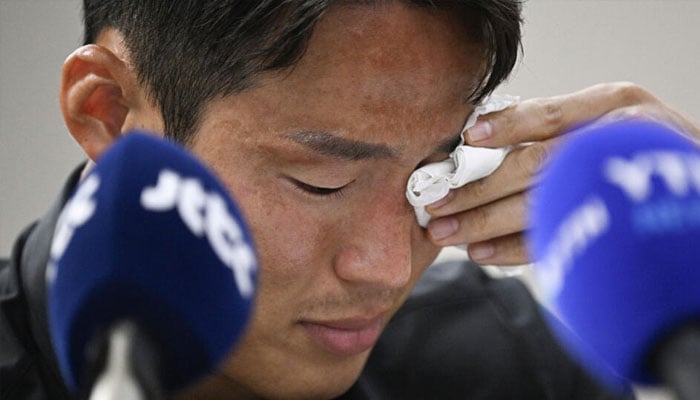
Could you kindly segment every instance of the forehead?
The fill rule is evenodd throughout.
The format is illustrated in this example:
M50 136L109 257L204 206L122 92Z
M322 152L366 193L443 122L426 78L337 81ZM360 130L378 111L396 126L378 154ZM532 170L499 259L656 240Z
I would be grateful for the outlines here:
M305 55L294 69L287 82L290 86L313 82L319 86L331 85L335 82L351 83L352 87L366 91L365 95L395 93L396 98L405 101L404 95L421 91L426 95L414 101L426 101L444 96L444 85L448 80L457 95L465 100L477 82L483 61L481 46L472 41L473 21L464 13L441 11L408 5L401 2L392 2L379 5L344 5L331 8L316 25Z
M265 131L281 138L290 132L307 130L329 132L356 140L395 145L407 135L423 138L415 146L430 145L444 140L458 131L472 107L465 101L478 84L484 62L482 48L471 39L472 22L464 14L420 8L399 2L389 2L376 5L340 5L332 7L316 24L303 57L291 69L265 74L256 86L232 97L220 114L245 119L233 121L236 126L253 125L257 131L255 141L263 139Z

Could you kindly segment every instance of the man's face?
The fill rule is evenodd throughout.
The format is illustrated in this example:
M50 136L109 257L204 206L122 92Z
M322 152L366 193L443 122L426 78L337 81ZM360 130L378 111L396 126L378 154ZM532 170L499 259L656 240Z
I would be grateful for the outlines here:
M406 180L420 164L445 158L458 139L461 127L472 108L465 100L480 74L481 50L468 42L469 33L459 17L396 4L380 6L343 6L330 10L317 25L304 58L290 70L264 76L259 85L238 95L212 101L204 111L192 150L218 173L244 211L256 241L261 268L255 316L247 334L221 372L242 389L271 397L326 397L340 394L356 380L379 334L438 251L417 223L404 195Z

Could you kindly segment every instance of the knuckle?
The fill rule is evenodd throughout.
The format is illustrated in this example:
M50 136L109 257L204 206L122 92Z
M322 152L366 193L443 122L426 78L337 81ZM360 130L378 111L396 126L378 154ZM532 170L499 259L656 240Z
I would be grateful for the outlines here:
M487 233L489 225L490 220L488 211L483 207L472 210L467 214L467 218L469 230L468 234L474 239L478 236L482 236Z
M614 97L619 99L624 104L635 104L647 102L655 102L656 98L645 88L635 83L626 81L624 82L617 82L612 85L611 90Z
M512 265L524 264L527 263L529 258L523 234L516 234L509 236L500 242L497 251L497 253L502 255L505 264Z
M509 236L503 241L504 245L508 250L511 253L521 254L522 250L524 250L525 245L524 243L524 239L522 234L514 234Z
M512 113L502 112L497 112L492 115L489 115L489 121L493 128L494 132L499 132L505 134L512 134L517 128L516 120L512 117Z
M486 197L488 194L488 187L486 183L486 178L482 178L469 184L469 197L480 199Z
M560 102L553 98L542 98L537 100L538 105L541 112L541 122L546 131L551 133L559 131L563 124L563 111Z
M647 119L648 117L646 110L645 112L645 107L639 106L629 106L618 110L614 113L616 118L627 119Z
M529 176L536 174L549 158L550 154L550 150L549 146L541 142L537 142L529 146L524 149L519 160L519 168L525 172Z

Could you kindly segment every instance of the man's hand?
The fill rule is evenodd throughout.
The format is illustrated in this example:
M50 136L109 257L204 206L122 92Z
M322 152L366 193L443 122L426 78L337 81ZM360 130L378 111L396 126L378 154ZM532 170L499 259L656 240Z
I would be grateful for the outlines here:
M561 135L585 124L623 118L645 118L664 122L692 137L700 139L700 129L677 112L671 109L646 90L634 84L622 82L596 85L575 93L548 98L537 98L524 101L503 111L480 117L476 125L465 134L468 145L484 147L516 146L492 175L454 190L445 198L425 208L434 217L427 227L434 243L442 246L469 244L469 257L479 263L499 265L515 265L528 263L524 234L527 227L527 191L536 181L537 173L545 162ZM524 146L517 146L523 143L532 143Z

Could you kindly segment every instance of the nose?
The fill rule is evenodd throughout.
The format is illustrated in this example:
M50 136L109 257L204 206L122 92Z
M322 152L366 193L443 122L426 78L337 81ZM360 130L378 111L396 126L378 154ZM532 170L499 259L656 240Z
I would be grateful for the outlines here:
M403 196L390 196L385 192L376 195L353 214L352 221L344 221L343 239L334 258L334 268L336 275L344 281L360 285L370 285L385 289L401 288L408 284L411 276L412 245L412 231L415 219L412 210Z

